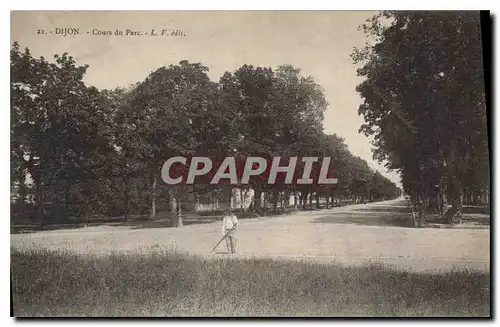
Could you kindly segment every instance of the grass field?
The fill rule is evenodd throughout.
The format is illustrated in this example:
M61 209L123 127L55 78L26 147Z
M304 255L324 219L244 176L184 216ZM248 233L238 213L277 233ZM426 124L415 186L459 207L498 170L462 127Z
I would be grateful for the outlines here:
M392 270L379 265L348 267L334 264L324 265L308 262L279 261L264 259L218 259L206 260L201 257L172 253L156 247L147 254L129 254L117 253L101 255L91 254L79 255L62 251L53 251L42 249L11 249L11 268L14 312L15 316L490 316L490 273L468 270L458 270L438 274L409 272Z

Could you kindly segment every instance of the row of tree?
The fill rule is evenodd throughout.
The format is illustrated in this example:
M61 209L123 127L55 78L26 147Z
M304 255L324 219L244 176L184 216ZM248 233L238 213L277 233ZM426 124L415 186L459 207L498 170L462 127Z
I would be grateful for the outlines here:
M12 188L15 192L14 211L25 217L28 206L34 207L34 219L41 223L50 218L66 221L72 218L82 221L104 216L148 214L153 220L159 211L168 210L178 213L172 216L174 226L181 226L183 202L206 198L228 201L234 187L255 191L253 210L259 210L262 192L276 205L278 199L289 199L295 193L304 207L308 197L325 198L327 205L341 200L372 201L394 198L400 195L399 188L379 173L372 170L365 161L351 154L341 137L323 133L323 115L327 105L322 88L310 77L301 76L300 70L287 65L273 69L244 65L233 73L227 72L216 83L207 76L208 68L199 63L185 61L155 70L143 81L127 88L102 91L85 85L83 78L88 66L77 66L73 58L67 54L55 57L55 63L42 58L33 58L28 49L23 50L14 42L11 51L11 163ZM269 184L261 180L251 180L250 185L207 184L168 186L162 182L160 174L161 166L167 158L177 155L215 157L235 156L244 157L305 156L332 157L331 168L338 180L337 186Z
M478 12L402 12L388 11L377 14L362 27L369 38L376 41L362 49L356 49L353 54L354 62L362 65L357 74L366 79L356 88L364 99L358 110L366 122L360 129L363 133L374 138L375 151L374 158L388 162L388 168L401 172L405 194L409 194L414 210L414 225L423 226L429 213L435 212L441 219L450 223L461 223L463 204L489 204L490 174L487 123L480 16Z

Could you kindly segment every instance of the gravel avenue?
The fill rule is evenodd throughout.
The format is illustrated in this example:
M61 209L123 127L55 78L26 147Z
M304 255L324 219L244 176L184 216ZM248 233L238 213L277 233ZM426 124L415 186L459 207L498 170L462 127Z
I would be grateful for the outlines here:
M488 227L463 224L456 228L426 228L420 229L382 225L375 222L381 217L392 218L391 210L406 207L405 201L400 199L376 203L352 205L344 207L306 212L299 212L284 216L253 219L242 219L236 236L237 242L237 253L234 258L260 257L281 260L305 260L323 263L340 262L349 265L355 265L376 262L396 268L414 271L437 271L464 267L489 271L490 267L490 231ZM51 249L71 250L79 254L104 254L114 252L136 252L166 249L213 258L226 256L223 245L211 254L211 250L220 238L219 221L210 224L190 225L179 229L170 228L132 229L128 227L102 226L70 230L63 230L11 235L11 246L20 249L43 247Z

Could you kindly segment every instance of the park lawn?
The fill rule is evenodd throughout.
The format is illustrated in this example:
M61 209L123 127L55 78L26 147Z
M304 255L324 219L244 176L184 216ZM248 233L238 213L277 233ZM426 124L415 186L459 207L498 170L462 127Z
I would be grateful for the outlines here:
M61 251L50 251L42 248L35 250L11 250L11 273L14 315L18 316L490 316L490 273L469 270L435 273L414 273L392 270L379 265L356 267L263 259L210 259L169 252L159 249L143 254L80 255Z

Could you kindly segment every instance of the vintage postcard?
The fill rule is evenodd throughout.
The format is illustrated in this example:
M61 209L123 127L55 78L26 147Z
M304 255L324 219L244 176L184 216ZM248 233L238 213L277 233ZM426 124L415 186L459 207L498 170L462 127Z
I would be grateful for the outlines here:
M449 11L12 11L10 52L11 272L13 313L15 317L300 317L490 317L490 158L488 138L488 82L484 67L488 54L489 12Z

